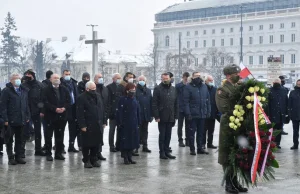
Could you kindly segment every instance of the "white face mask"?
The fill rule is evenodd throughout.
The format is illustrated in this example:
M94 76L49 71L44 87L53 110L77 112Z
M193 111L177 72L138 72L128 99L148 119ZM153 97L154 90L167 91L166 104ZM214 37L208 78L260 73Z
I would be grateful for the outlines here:
M132 79L131 77L128 81L128 83L133 83L134 81L133 77Z
M99 84L103 85L104 83L104 79L103 78L99 78L98 80L98 84Z
M117 79L116 82L116 84L120 84L121 83L121 79Z

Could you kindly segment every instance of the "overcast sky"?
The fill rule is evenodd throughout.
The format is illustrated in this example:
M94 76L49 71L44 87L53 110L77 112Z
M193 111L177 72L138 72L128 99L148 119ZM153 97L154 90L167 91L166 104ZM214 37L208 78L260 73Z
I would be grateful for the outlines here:
M84 34L87 38L91 38L91 28L85 26L88 24L97 24L98 38L102 38L106 39L106 44L100 45L112 51L122 50L122 53L142 53L153 41L153 35L151 31L154 23L154 15L168 6L185 0L0 0L0 27L3 26L4 19L9 10L14 17L18 28L18 36L42 40L46 40L46 38L59 39L63 36L67 36L69 40L66 44L70 45L74 45L78 44L79 35Z

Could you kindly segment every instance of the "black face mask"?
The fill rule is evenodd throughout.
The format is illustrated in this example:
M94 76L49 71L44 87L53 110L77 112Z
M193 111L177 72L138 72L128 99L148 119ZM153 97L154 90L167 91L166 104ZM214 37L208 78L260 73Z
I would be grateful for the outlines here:
M273 86L275 88L280 88L282 86L278 83L274 83Z
M91 80L83 80L83 81L85 84Z
M129 91L128 93L128 97L134 97L136 93L135 91L133 92L134 91Z
M203 81L201 78L194 78L193 81L193 83L197 85L201 85Z
M96 91L94 90L89 90L88 92L91 96L96 97Z

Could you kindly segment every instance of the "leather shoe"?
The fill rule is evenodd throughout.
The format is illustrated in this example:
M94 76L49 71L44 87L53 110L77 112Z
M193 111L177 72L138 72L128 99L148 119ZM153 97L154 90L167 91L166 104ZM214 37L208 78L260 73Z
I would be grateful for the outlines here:
M169 153L166 153L166 157L170 159L175 159L177 158Z
M281 146L279 145L276 146L278 147L276 148L281 149Z
M16 163L15 159L9 159L8 164L9 165L17 165L17 161Z
M26 164L26 161L22 158L17 158L14 160L18 163L16 164Z
M59 154L60 155L56 155L55 158L57 160L65 160L65 157L63 155Z
M288 135L288 133L284 131L282 131L281 134L284 135Z
M213 149L217 149L217 146L215 146L211 144L212 145L207 145L207 148Z
M143 151L142 149L143 152L151 153L151 149L150 151L147 147L143 147Z
M98 169L101 165L96 161L92 162L91 163L92 167L97 167Z
M100 160L105 161L106 160L105 156L104 158L101 152L99 154L98 152L97 158Z
M84 168L93 168L92 164L91 164L89 160L88 162L84 163Z
M298 148L299 147L294 145L289 149L293 150L297 150Z
M185 147L185 145L182 140L180 141L179 142L179 147Z
M167 160L169 158L164 154L166 153L161 153L160 155L160 159Z
M205 154L207 155L210 154L203 149L199 149L198 151L197 149L197 154Z
M72 146L68 148L68 152L78 153L80 151L78 150L74 148L76 147Z
M53 157L48 155L47 157L46 155L46 160L49 161L53 161Z
M196 154L196 152L195 151L191 151L190 154L191 155L195 156Z
M35 156L46 156L46 155L45 151L41 150L39 151L35 151Z

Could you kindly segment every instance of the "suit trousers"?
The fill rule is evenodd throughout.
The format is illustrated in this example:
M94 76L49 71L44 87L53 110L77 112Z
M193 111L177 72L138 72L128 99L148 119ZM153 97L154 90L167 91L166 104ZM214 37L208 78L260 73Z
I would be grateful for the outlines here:
M55 144L56 148L55 151L55 155L62 154L63 148L63 140L65 128L67 121L65 120L52 121L46 120L47 127L46 130L46 154L51 156L52 154L51 149L52 151L52 142L53 132L54 134L55 140Z
M22 146L24 129L23 126L10 126L11 134L8 144L6 145L7 153L7 154L9 158L10 159L14 157L13 150L13 146L14 138L15 136L15 143L14 148L15 154L15 158L20 158L22 154Z
M213 138L215 127L215 119L205 119L204 131L203 135L202 144L205 145L206 143L206 136L207 138L207 145L212 145L213 143Z
M170 141L171 141L172 129L173 126L175 124L171 122L160 122L158 123L159 135L159 146L160 154L167 153L169 153Z
M179 113L178 123L178 127L177 132L178 136L178 140L181 141L183 140L183 130L182 132L183 126L184 121L185 123L185 137L187 141L189 126L189 120L186 118L184 113L182 112Z
M195 132L196 134L197 148L198 150L202 149L202 144L204 127L205 119L195 118L191 120L191 126L189 132L189 137L190 149L191 151L195 151Z
M82 158L83 163L85 163L89 161L90 160L92 162L98 161L97 160L98 146L93 146L95 147L82 147L83 160Z

